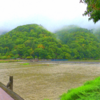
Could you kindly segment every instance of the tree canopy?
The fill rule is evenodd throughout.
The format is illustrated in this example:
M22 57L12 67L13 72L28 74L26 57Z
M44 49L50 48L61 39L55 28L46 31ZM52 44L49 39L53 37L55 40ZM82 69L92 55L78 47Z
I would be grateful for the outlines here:
M100 58L100 53L99 55L100 49L100 43L96 36L96 33L94 36L94 34L89 31L91 30L89 30L75 26L70 26L66 27L65 29L65 27L58 31L56 31L56 34L58 37L62 42L64 44L68 45L70 49L71 53L71 57L74 59L96 59Z
M19 26L9 32L2 35L0 35L0 59L19 58L25 58L30 59L34 58L45 59L100 59L100 42L98 36L100 32L98 29L94 35L93 30L90 30L86 29L73 25L66 27L63 28L55 32L55 34L50 32L40 25L34 24L29 24L31 25L27 25Z
M100 19L100 0L80 0L80 3L86 3L87 5L87 9L84 13L83 15L88 15L89 16L89 20L93 19L94 23L98 22Z
M55 34L52 33L47 30L40 25L34 24L29 24L31 25L27 25L19 26L11 31L5 34L0 36L0 55L1 59L4 58L31 58L48 59L68 59L68 58L70 54L69 47L66 45L61 44L57 39L56 40ZM61 53L63 52L64 54ZM66 55L69 54L68 56Z

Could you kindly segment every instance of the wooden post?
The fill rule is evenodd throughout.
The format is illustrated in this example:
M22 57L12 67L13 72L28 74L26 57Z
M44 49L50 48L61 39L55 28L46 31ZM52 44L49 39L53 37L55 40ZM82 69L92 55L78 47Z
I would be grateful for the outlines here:
M13 91L13 76L10 76L9 79L9 83L8 81L7 87Z
M0 88L1 88L9 95L14 99L12 100L25 100L16 93L11 90L12 89L7 88L7 86L6 86L2 83L0 81ZM0 93L0 95L1 95L1 94ZM0 100L1 100L1 99L0 98ZM6 98L6 100L7 100L7 99Z
M10 76L9 81L10 79L11 83L10 89L13 90L13 76Z

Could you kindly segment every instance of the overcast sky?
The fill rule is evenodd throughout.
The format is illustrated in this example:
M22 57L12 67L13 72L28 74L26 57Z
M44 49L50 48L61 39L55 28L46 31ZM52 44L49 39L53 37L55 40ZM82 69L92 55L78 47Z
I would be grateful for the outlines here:
M95 25L92 20L90 21L88 21L88 16L82 16L82 15L86 9L86 4L80 3L78 2L81 0L0 0L0 30L7 29L7 30L11 30L18 26L28 24L40 24L50 31L52 31L52 32L63 26L68 25L72 25L72 24L81 26L82 27L92 29L90 28L96 27L100 25L100 22L97 22Z

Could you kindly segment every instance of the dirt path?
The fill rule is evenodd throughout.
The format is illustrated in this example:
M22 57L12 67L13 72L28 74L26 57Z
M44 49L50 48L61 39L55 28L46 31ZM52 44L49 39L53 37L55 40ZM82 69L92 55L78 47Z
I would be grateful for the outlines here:
M8 77L9 75L13 75L14 77L14 91L17 93L26 100L42 100L47 99L54 100L58 100L59 96L65 92L67 92L68 89L80 86L85 82L88 80L94 79L95 78L99 76L100 76L100 63L73 63L51 64L46 63L46 65L42 66L41 65L37 66L34 65L34 63L32 63L29 65L25 65L23 66L19 63L0 63L0 81L4 83L5 85L8 81Z

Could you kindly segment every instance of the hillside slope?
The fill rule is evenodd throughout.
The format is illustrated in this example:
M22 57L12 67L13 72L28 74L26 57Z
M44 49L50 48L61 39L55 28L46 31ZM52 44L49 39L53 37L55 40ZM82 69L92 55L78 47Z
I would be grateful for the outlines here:
M19 26L11 31L5 34L0 36L0 57L3 58L32 58L49 59L63 59L68 58L70 54L68 53L70 53L69 48L67 45L63 45L58 41L56 39L54 34L50 32L45 29L40 25L40 26L36 24L29 24L31 25L27 25ZM63 54L60 53L63 52Z
M89 31L89 30L75 26L71 27L72 26L68 27L70 26L66 27L65 27L60 30L56 31L56 33L57 37L61 40L63 44L65 44L69 46L71 51L71 56L75 59L99 59L100 57L100 43L96 36Z

